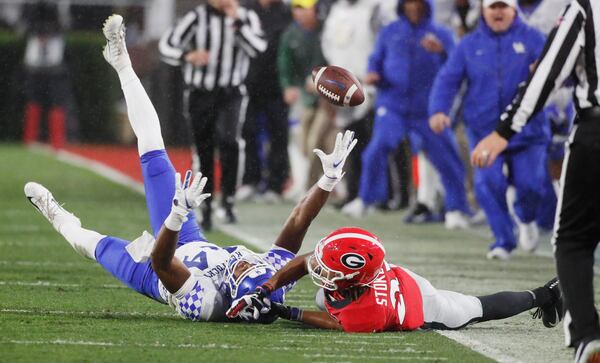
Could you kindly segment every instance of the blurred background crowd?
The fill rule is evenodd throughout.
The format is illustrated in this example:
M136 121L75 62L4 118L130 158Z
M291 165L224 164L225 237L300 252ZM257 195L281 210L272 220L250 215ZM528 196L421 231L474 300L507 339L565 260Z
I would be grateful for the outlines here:
M47 142L56 150L73 143L135 144L117 81L99 54L104 41L100 31L102 20L115 11L124 15L127 28L127 44L135 68L158 111L165 139L170 146L191 148L195 167L211 178L218 170L220 185L208 185L221 193L220 200L209 204L198 214L204 228L211 229L213 214L229 223L236 223L235 202L278 203L286 199L297 199L318 179L320 165L311 152L316 148L331 150L336 131L353 130L360 141L347 163L344 187L336 189L337 208L354 219L372 213L408 210L397 217L407 223L443 223L450 230L488 223L494 236L486 257L505 259L519 246L527 251L535 251L542 232L553 229L556 194L565 142L573 116L570 84L564 84L523 132L511 140L508 149L490 169L470 169L468 151L495 128L501 114L535 66L546 38L568 0L233 0L194 0L102 1L62 0L58 1L0 1L0 84L0 138L27 143ZM317 96L311 75L314 66L335 65L351 70L364 85L368 100L357 108L340 108L332 106Z

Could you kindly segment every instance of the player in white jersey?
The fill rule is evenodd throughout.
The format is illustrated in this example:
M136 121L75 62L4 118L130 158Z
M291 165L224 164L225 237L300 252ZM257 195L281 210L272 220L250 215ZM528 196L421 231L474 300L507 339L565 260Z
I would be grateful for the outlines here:
M117 71L126 100L130 123L137 137L147 205L154 236L146 232L135 241L131 242L82 228L78 218L64 209L44 186L30 181L25 186L25 195L79 254L96 261L117 278L132 289L159 302L171 305L182 317L195 321L226 321L225 312L235 300L255 290L295 256L310 224L325 203L331 191L343 175L344 162L356 143L352 133L338 134L333 153L328 155L319 150L314 150L323 163L324 175L319 181L295 207L271 249L263 254L256 254L241 246L219 247L205 240L192 213L210 194L202 193L207 180L199 173L193 180L190 170L186 173L183 182L171 163L165 150L157 114L132 67L125 44L123 18L117 14L106 19L103 30L107 43L103 53L106 60ZM291 285L274 292L276 301L283 302L285 293ZM277 317L273 314L260 322L271 322Z

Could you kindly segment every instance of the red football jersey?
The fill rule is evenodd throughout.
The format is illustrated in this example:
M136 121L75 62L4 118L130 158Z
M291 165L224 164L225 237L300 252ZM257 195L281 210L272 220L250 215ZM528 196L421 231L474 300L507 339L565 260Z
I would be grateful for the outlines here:
M420 290L414 279L400 267L384 263L384 267L376 279L367 290L357 300L353 301L336 292L326 292L325 305L330 315L338 320L346 332L381 332L385 331L416 330L424 324L422 298Z

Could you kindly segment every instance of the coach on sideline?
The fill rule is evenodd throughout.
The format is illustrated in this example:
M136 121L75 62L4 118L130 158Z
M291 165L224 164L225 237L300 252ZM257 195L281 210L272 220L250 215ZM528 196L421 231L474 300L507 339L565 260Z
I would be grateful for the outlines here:
M221 190L225 222L235 224L236 218L233 209L233 201L238 175L240 152L243 148L241 136L241 130L246 114L248 99L244 82L248 71L250 59L265 50L267 46L259 19L255 12L238 5L237 0L209 0L204 4L200 5L190 11L171 28L161 39L159 48L163 61L174 66L181 66L186 87L184 104L192 127L200 165L200 170L208 179L207 192L214 192L213 181L213 160L215 141L219 148L221 165L228 165L223 170ZM203 216L202 227L207 231L211 226L211 201L203 204Z
M508 144L508 140L515 134L520 132L529 120L531 115L542 109L551 92L562 85L566 78L573 74L576 84L574 93L577 112L575 124L570 136L561 179L561 186L553 239L558 275L565 302L565 331L567 344L576 349L575 362L597 362L600 357L600 327L597 312L594 305L593 282L594 251L600 239L600 94L598 86L598 57L600 41L596 27L600 22L600 2L590 0L572 0L560 18L557 26L549 36L537 68L519 94L501 117L497 129L480 142L472 152L471 161L475 166L489 167Z

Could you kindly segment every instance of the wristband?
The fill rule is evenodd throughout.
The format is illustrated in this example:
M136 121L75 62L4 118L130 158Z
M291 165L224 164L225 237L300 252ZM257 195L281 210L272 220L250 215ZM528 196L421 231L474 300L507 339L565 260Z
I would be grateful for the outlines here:
M336 177L332 178L326 175L324 175L318 180L317 184L319 188L328 192L331 192L339 181L341 180L341 177L339 178Z
M164 222L164 226L168 229L176 232L180 231L184 222L187 221L187 217L181 215L172 211L167 217Z

